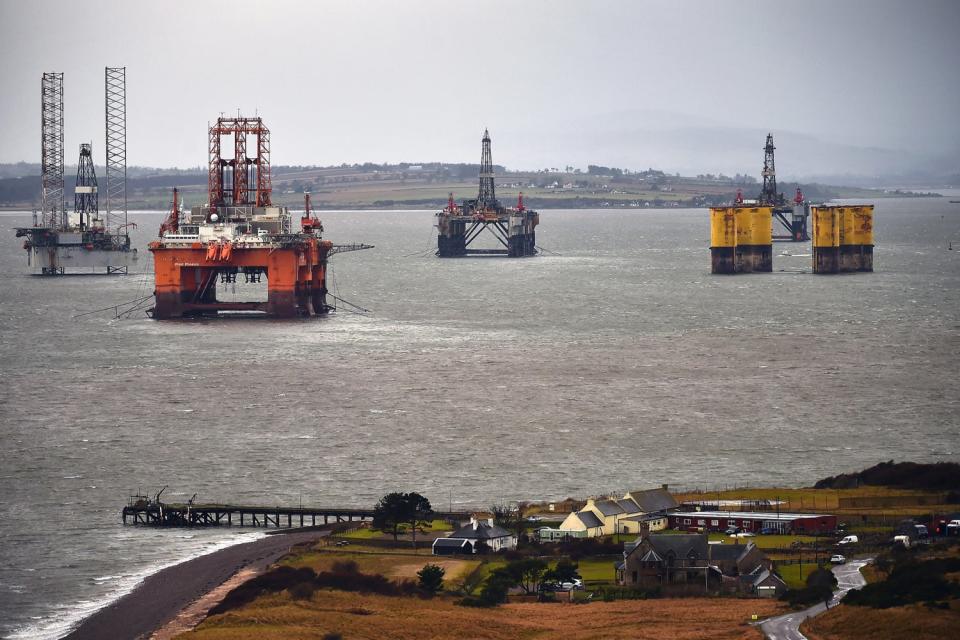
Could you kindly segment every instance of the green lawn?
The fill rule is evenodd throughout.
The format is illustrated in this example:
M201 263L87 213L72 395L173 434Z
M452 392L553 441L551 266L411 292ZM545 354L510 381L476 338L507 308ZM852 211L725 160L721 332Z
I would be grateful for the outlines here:
M614 558L606 557L605 558L587 559L582 559L578 561L578 571L584 582L613 582L615 579Z
M813 562L805 562L802 564L796 564L782 565L778 566L776 570L786 583L789 588L794 589L799 589L804 587L807 576L819 566ZM801 568L802 570L802 578L801 575Z
M797 542L808 544L816 542L817 538L813 536L793 535L758 535L750 537L740 538L734 538L722 533L717 532L709 534L709 541L721 541L725 544L745 544L752 542L761 549L768 550L787 549L791 548L792 543ZM828 543L824 541L824 546Z
M374 539L387 538L392 539L392 534L371 528L359 528L347 531L337 536L339 537L356 540ZM421 526L422 533L418 532L418 542L422 536L429 536L440 532L451 531L453 527L443 520L438 519L433 521L427 526ZM401 536L406 536L409 532L409 527L403 526L400 532Z

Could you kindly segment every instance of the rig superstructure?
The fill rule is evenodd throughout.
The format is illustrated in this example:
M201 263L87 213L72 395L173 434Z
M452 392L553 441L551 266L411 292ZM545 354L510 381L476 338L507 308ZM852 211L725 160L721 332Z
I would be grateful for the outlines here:
M68 214L65 204L64 171L63 73L43 73L41 85L42 111L42 145L41 210L39 216L35 213L32 226L16 228L16 237L26 237L24 248L28 254L28 263L39 273L45 275L60 275L70 272L96 273L101 268L108 274L127 273L138 252L130 246L126 196L126 135L125 68L105 68L106 111L107 200L105 216L100 216L98 186L94 168L91 144L81 144L76 185L74 191L74 213Z
M761 206L771 208L773 216L787 232L787 234L774 235L772 239L785 241L802 242L809 241L808 222L810 215L810 205L805 200L801 191L798 186L792 205L787 202L783 193L779 193L777 189L773 135L768 133L764 149L764 163L762 171L763 186L757 202Z
M457 205L451 192L447 207L437 213L438 245L436 255L440 257L458 257L470 255L503 255L511 257L533 256L537 254L535 229L539 222L539 213L524 206L522 192L518 198L517 206L511 208L505 207L496 199L490 137L486 129L482 139L482 151L479 178L479 191L476 199L463 201L461 205ZM491 249L470 248L471 243L485 230L489 230L503 247Z
M155 305L151 312L156 319L211 315L227 312L254 312L274 317L289 317L323 315L328 313L326 275L328 258L337 253L373 248L364 244L336 245L322 238L323 226L310 209L310 194L305 194L305 208L298 228L294 228L292 215L288 208L271 204L270 133L261 118L238 118L221 117L209 128L208 202L185 211L175 188L173 208L160 228L159 238L148 245L154 257L155 277ZM221 301L217 299L218 283L234 286L242 273L243 282L255 285L267 281L266 299L251 301ZM224 137L232 138L233 158L227 158L221 153ZM247 156L248 138L254 138L255 155Z

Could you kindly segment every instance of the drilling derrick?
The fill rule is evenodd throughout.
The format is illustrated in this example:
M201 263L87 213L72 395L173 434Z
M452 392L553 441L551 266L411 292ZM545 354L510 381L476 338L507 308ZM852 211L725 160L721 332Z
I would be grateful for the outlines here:
M75 190L75 205L74 212L77 217L77 225L81 231L101 226L98 210L98 186L92 156L92 148L90 144L85 143L80 145L80 153Z
M485 129L482 141L482 149L479 179L479 190L477 204L479 208L497 208L499 204L496 199L495 192L493 163L492 163L491 140L489 135L489 131Z
M158 239L148 245L154 255L155 283L153 317L159 319L217 315L226 312L259 313L274 317L325 315L332 308L327 302L326 270L328 258L333 255L372 247L363 244L337 245L322 239L323 227L311 210L309 194L305 194L305 211L300 217L300 229L293 229L291 212L285 207L272 205L271 197L269 131L260 118L219 118L208 131L208 202L184 212L180 208L178 191L174 190L174 208L160 228ZM218 284L227 285L234 294L240 275L249 292L259 294L260 300L227 300L218 298ZM223 153L232 143L233 158L224 157ZM256 156L248 156L248 148L256 149Z
M772 239L798 242L811 240L808 231L808 221L810 213L810 205L801 198L798 202L795 198L792 205L788 203L783 195L778 192L776 176L773 135L768 133L764 150L764 163L762 172L763 184L762 190L758 198L758 203L762 206L771 208L773 216L787 232L787 234L774 235Z
M779 204L781 200L777 192L776 177L774 153L775 149L772 134L768 134L764 150L765 153L763 171L762 169L763 186L760 198L760 204L769 206Z
M228 118L220 117L209 131L208 193L210 214L217 213L217 208L246 205L260 207L271 207L270 142L270 131L263 123L262 118ZM234 145L234 158L225 158L221 155L223 136L232 136ZM256 136L256 157L247 157L247 136Z
M44 73L42 77L41 93L42 103L42 175L41 226L51 229L64 229L67 223L64 202L64 130L63 107L63 73Z
M496 198L490 136L487 129L483 133L478 196L473 200L464 200L461 206L456 206L451 192L447 207L437 213L438 247L436 254L440 257L455 257L471 255L505 255L511 257L520 257L537 255L535 229L539 222L539 213L523 206L521 195L516 208L503 207ZM501 246L496 248L470 248L470 245L485 231L489 231Z

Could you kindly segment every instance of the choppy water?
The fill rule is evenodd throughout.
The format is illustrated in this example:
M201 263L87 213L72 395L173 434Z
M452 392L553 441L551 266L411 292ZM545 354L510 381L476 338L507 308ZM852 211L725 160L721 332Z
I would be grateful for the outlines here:
M333 257L337 293L375 312L369 318L342 312L329 318L294 322L229 320L157 323L142 316L117 321L108 314L71 316L150 293L152 276L43 279L25 275L25 257L11 227L28 224L28 214L0 214L0 437L0 633L22 637L58 637L80 616L130 587L144 573L247 535L234 531L152 531L121 527L118 514L128 494L170 485L166 497L263 503L370 504L388 490L419 490L438 504L485 504L519 498L546 498L656 485L802 484L885 460L959 460L960 444L956 374L960 349L960 207L945 199L879 200L876 212L876 273L826 277L799 273L810 268L809 246L776 245L775 267L787 272L733 277L710 277L706 211L544 211L538 239L557 254L522 260L484 259L438 260L426 251L434 244L430 212L341 212L322 215L330 240L372 242L376 250ZM161 214L141 214L136 240L141 248L156 231ZM149 253L142 251L140 271L151 272Z

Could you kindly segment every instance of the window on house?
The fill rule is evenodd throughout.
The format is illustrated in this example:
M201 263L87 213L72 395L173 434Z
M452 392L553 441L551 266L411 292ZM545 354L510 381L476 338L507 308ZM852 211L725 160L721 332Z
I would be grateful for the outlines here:
M691 524L691 519L687 518L685 519L684 520L684 524L687 525Z
M703 519L698 519L697 522L698 526L704 526L705 524L705 520Z
M712 520L711 521L711 526L719 526L719 520L714 519Z

